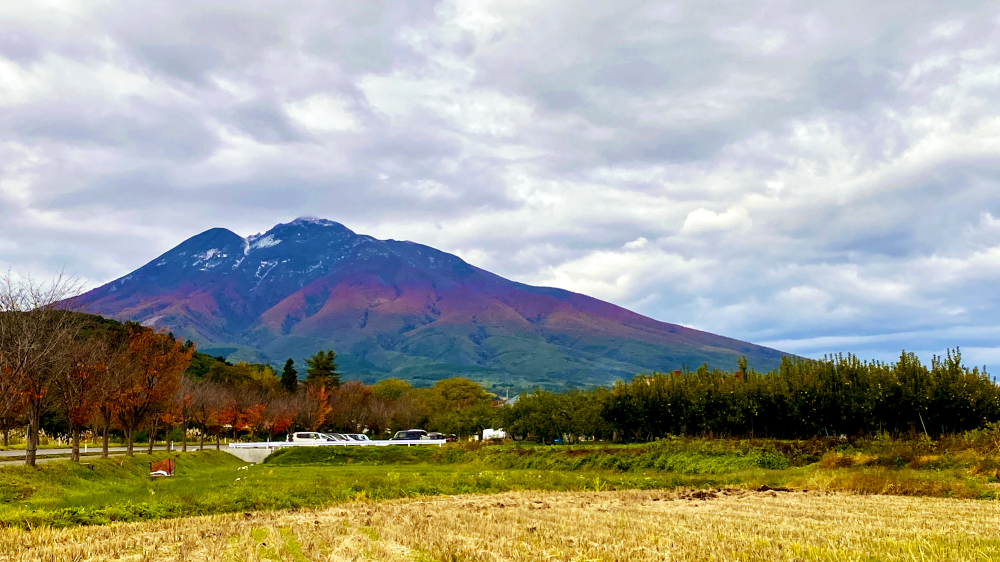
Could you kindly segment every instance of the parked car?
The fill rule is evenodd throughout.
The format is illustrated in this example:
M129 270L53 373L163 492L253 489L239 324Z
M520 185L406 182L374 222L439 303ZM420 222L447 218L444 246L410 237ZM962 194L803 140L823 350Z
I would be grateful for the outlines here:
M394 441L409 441L426 439L427 433L425 430L419 429L413 429L409 430L405 430L399 431L389 440Z
M350 440L340 434L334 433L326 433L325 436L329 438L329 440L339 442L343 442Z
M354 440L354 441L369 442L371 441L367 435L363 434L343 434L347 437Z
M296 432L289 434L287 440L291 442L308 443L327 443L335 440L333 438L324 434L316 432Z

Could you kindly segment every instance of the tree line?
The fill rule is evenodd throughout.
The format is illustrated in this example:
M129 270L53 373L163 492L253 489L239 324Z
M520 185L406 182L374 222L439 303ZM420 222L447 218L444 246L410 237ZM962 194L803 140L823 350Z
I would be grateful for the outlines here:
M695 370L636 375L631 381L619 381L611 387L557 394L541 391L521 396L505 415L505 423L515 434L532 435L545 442L564 436L588 436L623 441L647 441L672 435L795 438L845 435L923 433L929 437L975 429L1000 420L1000 389L984 369L965 367L959 349L954 349L924 365L913 353L902 352L896 362L864 361L852 354L828 356L818 361L785 356L777 369L764 373L755 372L742 357L735 372L701 367Z

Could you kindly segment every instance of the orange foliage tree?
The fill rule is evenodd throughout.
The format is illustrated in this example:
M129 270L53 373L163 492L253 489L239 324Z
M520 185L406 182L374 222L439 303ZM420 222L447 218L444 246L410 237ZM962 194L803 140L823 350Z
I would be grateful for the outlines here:
M189 365L194 349L185 347L171 336L144 329L133 334L129 342L129 348L135 360L131 375L118 392L119 406L117 417L125 433L127 442L127 455L132 456L134 452L134 440L136 431L146 423L152 421L155 428L158 415L166 406L178 388L180 378ZM151 443L154 435L150 435Z
M309 430L316 431L320 429L327 421L328 416L332 410L330 403L330 393L323 385L318 384L314 385L309 385L305 393L299 395L300 402L295 420L296 424Z

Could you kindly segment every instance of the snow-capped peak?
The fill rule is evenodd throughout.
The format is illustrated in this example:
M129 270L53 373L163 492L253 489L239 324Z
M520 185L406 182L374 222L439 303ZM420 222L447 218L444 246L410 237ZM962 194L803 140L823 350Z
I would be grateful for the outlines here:
M324 226L340 226L339 223L322 218L310 216L300 216L288 224L297 225L306 224Z

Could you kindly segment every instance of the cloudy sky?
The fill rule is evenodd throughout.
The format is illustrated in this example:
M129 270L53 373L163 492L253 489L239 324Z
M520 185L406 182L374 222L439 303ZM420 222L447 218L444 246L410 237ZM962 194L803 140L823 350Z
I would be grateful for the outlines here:
M903 348L928 355L960 344L968 361L1000 367L1000 8L996 2L719 1L664 2L555 0L357 2L233 1L110 2L95 0L37 0L0 5L0 266L42 278L64 268L92 288L125 274L192 235L218 225L247 236L302 215L328 217L364 234L424 242L515 280L581 291L654 317L811 356L837 350L890 359Z

